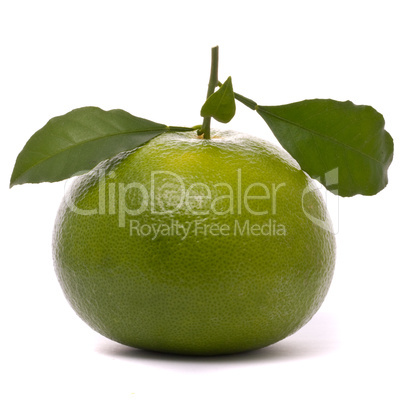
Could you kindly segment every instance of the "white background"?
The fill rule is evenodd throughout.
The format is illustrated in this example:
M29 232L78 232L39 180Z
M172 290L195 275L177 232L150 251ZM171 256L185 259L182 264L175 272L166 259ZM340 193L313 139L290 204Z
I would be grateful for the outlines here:
M401 45L402 31L398 1L234 1L205 0L198 3L187 1L24 1L1 2L0 10L1 72L0 77L1 161L1 269L0 274L1 342L1 373L0 399L6 401L50 400L65 401L295 401L357 401L366 400L401 401L401 245L401 138L402 126ZM210 47L220 45L220 81L232 76L235 90L262 104L273 105L319 97L372 105L385 116L387 129L395 139L395 159L389 170L389 186L377 196L335 200L330 196L330 209L339 227L337 235L338 256L335 276L326 301L311 322L296 334L277 344L255 352L227 357L199 358L154 354L124 347L97 335L77 317L64 298L53 271L51 253L51 237L54 218L64 190L64 183L16 186L9 191L8 184L16 156L30 136L51 118L77 107L93 105L106 109L121 108L139 116L170 125L200 125L199 110L206 94L209 73ZM249 110L238 104L238 114L228 126L275 141L265 123Z

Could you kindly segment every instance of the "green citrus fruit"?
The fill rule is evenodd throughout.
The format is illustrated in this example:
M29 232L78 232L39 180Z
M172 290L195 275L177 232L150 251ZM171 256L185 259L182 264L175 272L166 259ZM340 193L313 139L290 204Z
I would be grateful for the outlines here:
M239 133L213 131L211 140L202 140L194 133L177 133L160 135L144 145L102 163L89 173L76 179L61 205L54 231L54 258L56 273L67 298L80 317L98 332L115 341L138 348L174 353L207 355L232 353L264 347L287 337L308 322L323 302L332 278L335 260L335 241L328 222L328 214L323 201L313 182L285 152L262 140Z

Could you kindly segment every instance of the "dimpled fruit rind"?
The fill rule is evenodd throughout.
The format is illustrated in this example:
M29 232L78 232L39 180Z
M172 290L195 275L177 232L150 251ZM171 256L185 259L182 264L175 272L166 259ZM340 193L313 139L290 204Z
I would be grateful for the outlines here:
M264 140L235 132L213 130L211 141L197 138L196 132L162 134L135 150L123 153L98 165L94 170L74 180L60 207L55 225L53 247L55 270L64 293L77 314L96 331L113 340L134 347L163 352L200 355L227 354L260 348L274 343L292 334L309 321L323 302L332 278L335 262L335 241L325 204L314 183L288 154Z

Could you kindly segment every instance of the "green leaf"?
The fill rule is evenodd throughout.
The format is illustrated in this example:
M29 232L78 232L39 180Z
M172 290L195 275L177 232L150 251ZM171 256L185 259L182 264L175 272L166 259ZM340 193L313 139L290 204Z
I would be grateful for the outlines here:
M231 78L230 76L221 87L207 99L203 106L201 110L201 117L212 117L218 121L224 123L228 123L234 117L236 110L235 100Z
M391 136L384 128L385 123L383 116L370 106L356 105L349 101L341 102L328 99L316 99L303 101L280 106L257 106L253 101L236 94L237 99L256 111L265 120L280 143L297 161L305 172L322 183L329 191L342 196L352 196L357 194L368 195L374 195L383 189L388 183L387 170L392 161L393 155L393 141Z
M134 116L122 110L115 110L105 111L96 107L83 107L72 111L64 115L53 118L30 138L18 156L15 164L10 183L10 187L17 184L60 181L92 169L100 162L114 156L120 152L133 149L162 133L169 131L188 131L192 129L180 127L171 127Z

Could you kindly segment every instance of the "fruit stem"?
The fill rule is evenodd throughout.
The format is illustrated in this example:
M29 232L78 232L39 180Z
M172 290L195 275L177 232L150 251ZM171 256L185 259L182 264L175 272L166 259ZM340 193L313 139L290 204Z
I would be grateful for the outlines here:
M218 70L219 52L219 48L220 47L216 46L211 49L211 67L210 78L208 86L207 99L213 94L218 84ZM199 133L204 135L203 139L210 139L210 133L211 117L204 117L203 123Z

